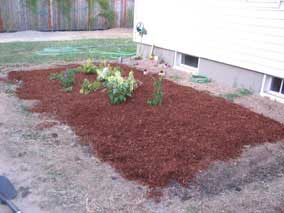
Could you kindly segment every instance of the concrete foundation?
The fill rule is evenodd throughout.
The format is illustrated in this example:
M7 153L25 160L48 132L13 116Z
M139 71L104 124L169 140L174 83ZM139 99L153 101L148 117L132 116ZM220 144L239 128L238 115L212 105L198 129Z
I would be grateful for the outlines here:
M155 47L153 53L155 56L159 56L164 62L172 66L174 65L175 56L175 52L173 51L161 48ZM148 45L140 44L138 44L137 49L137 55L142 57L145 58L149 58L152 47Z
M236 88L246 88L258 93L261 91L262 82L264 74L234 66L229 65L218 62L200 58L199 67L199 74L204 75L217 82L219 82L225 85Z
M231 87L238 88L244 88L249 89L257 93L261 92L261 87L264 74L238 67L202 58L200 58L198 72L200 75L204 75L215 81ZM154 55L158 56L166 63L172 66L174 65L175 56L175 52L173 51L161 48L155 47L154 50ZM149 58L150 53L151 49L151 46L142 44L138 44L137 53L140 56L144 58Z

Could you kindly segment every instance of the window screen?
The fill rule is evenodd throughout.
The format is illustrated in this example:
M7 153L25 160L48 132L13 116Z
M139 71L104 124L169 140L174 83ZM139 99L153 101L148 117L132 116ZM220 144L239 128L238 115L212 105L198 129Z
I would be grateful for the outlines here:
M272 78L271 86L270 90L271 88L271 91L278 92L279 94L281 87L282 79L278 78Z
M182 64L196 68L198 68L198 64L199 58L197 57L192 56L188 55L182 54L182 58L181 62Z

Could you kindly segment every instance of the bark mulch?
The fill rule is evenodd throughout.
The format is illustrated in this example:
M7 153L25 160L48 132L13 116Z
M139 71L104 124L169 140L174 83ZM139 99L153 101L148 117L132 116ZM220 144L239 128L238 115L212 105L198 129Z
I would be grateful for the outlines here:
M164 80L164 101L162 106L154 107L147 105L147 100L152 97L153 89L153 82L151 76L144 76L140 71L135 71L135 77L144 83L137 89L133 97L123 104L115 106L110 104L106 91L98 91L87 96L79 94L80 87L84 78L95 79L95 76L79 74L76 75L76 84L73 88L73 92L69 93L64 92L58 82L48 80L48 74L65 70L61 69L41 70L26 72L9 72L9 80L23 80L23 86L17 90L18 96L23 99L40 100L39 104L32 109L33 112L50 113L56 115L59 120L66 123L72 127L77 135L81 137L82 142L91 144L98 157L109 163L125 177L153 187L162 187L173 181L186 185L199 171L207 168L211 162L218 160L225 161L239 156L244 145L254 145L269 142L275 142L284 138L284 126L277 122L220 98L211 96L204 92L197 91L191 88L177 85L169 81ZM122 66L125 70L129 71L130 67Z

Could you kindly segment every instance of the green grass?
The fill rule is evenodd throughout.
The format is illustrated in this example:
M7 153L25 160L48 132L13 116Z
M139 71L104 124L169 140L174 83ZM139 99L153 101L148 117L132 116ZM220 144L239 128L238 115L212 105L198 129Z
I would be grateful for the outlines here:
M86 40L67 41L39 42L17 42L0 44L0 65L9 64L43 64L57 62L69 62L76 61L85 60L90 57L100 60L107 60L116 59L120 57L125 57L131 55L135 55L136 50L136 46L134 42L130 39L90 39Z

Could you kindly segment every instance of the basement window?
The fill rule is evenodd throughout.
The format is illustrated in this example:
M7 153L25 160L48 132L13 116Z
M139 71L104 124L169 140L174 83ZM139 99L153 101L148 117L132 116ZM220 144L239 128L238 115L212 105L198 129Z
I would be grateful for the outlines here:
M187 66L195 68L198 68L199 58L194 56L183 54L181 56L181 64Z
M261 95L264 96L268 97L279 102L284 103L284 79L282 78L277 77L273 76L264 75L264 79L261 91Z
M284 80L280 78L274 77L272 77L271 80L270 91L272 91L274 93L278 93L280 95L284 95Z

